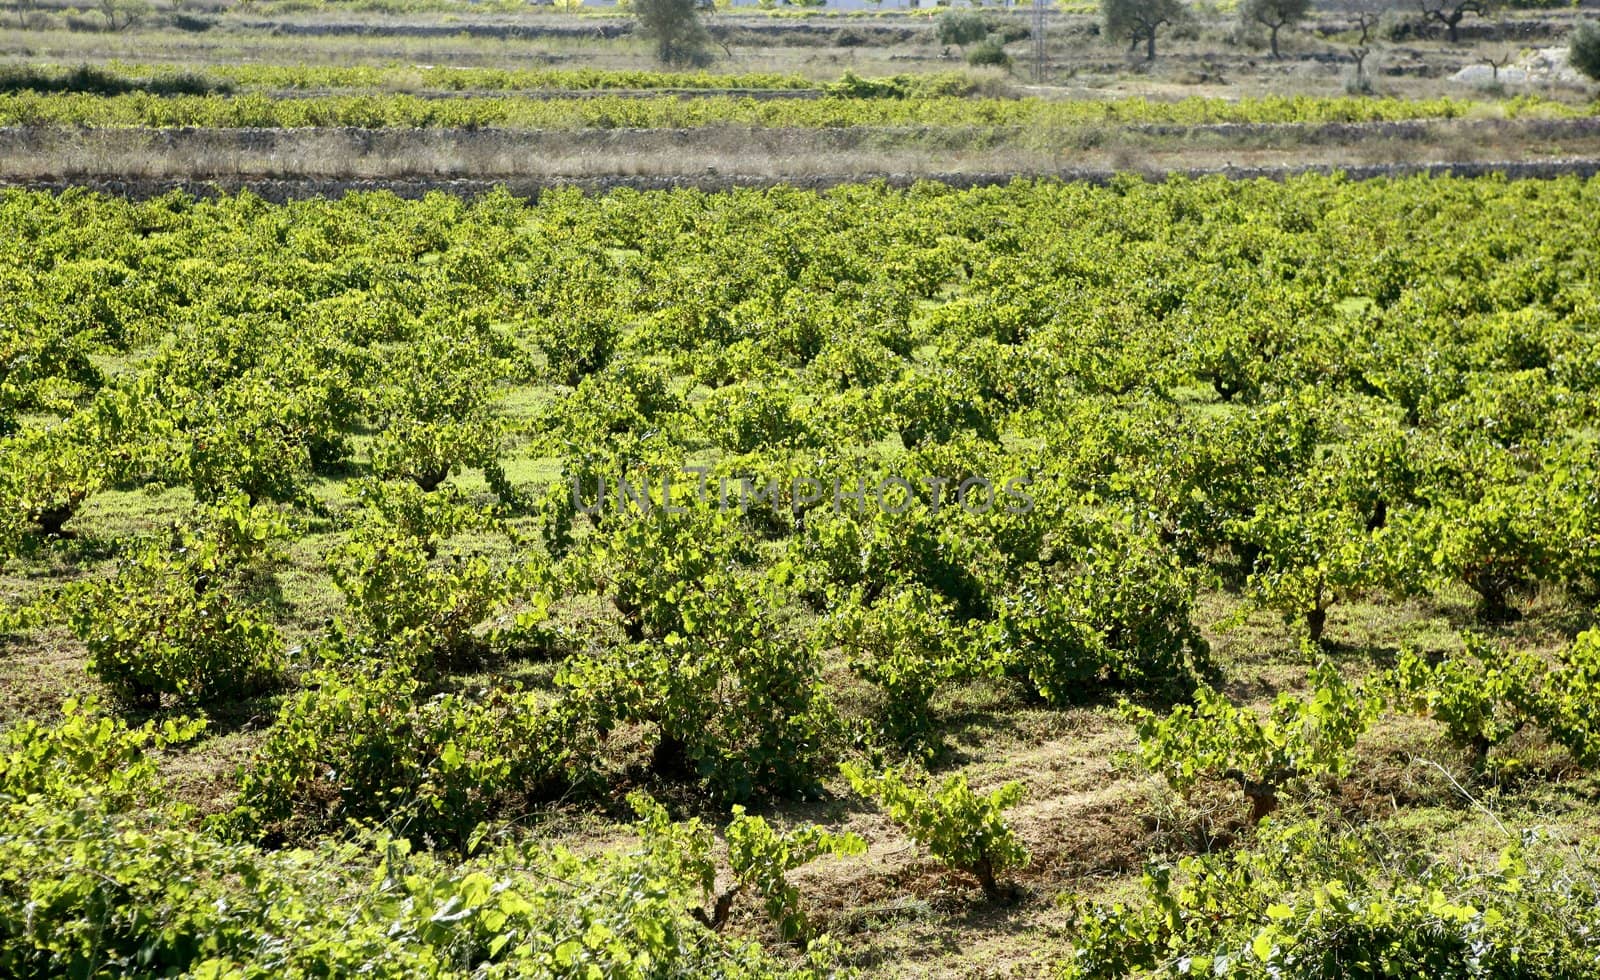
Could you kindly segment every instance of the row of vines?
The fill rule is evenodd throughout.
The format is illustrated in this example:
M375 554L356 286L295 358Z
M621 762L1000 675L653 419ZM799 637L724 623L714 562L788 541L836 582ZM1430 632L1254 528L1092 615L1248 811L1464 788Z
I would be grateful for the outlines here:
M1134 98L1100 101L977 98L906 93L897 84L845 79L824 99L777 99L721 94L682 97L672 94L531 98L492 94L465 98L441 98L405 93L371 94L279 95L262 92L236 94L164 94L139 90L107 95L28 89L0 93L0 126L279 128L307 127L568 129L587 128L683 128L717 126L809 128L860 127L1063 127L1097 125L1323 124L1471 118L1574 118L1592 116L1595 106L1574 106L1529 95L1495 105L1455 99L1412 100L1305 96L1231 100L1193 97L1167 102Z
M391 65L295 65L252 63L206 65L202 70L175 71L169 66L112 61L101 67L12 66L0 71L0 87L8 91L75 91L106 95L137 90L168 94L222 92L245 90L288 91L370 90L484 93L489 92L564 92L618 90L799 90L816 88L816 83L802 76L764 73L675 72L586 68L490 68L478 66ZM924 85L972 86L956 74L929 79Z

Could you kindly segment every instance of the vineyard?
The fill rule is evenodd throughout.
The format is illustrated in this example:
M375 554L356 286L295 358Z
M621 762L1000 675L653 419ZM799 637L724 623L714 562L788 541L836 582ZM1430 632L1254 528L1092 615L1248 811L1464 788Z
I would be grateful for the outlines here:
M962 191L939 185L478 197L364 195L272 205L253 195L127 201L84 192L0 194L0 975L762 977L886 976L1599 977L1600 689L1600 180L1303 177L1281 182L1119 178L1102 187L1042 180ZM322 106L344 125L429 125L412 112L711 112L788 113L819 127L838 113L938 116L937 99L450 101L442 99L0 95L0 117L95 125L320 125ZM1138 121L1409 118L1462 112L1461 105L1325 99L1224 105L950 101L951 113L1080 113Z

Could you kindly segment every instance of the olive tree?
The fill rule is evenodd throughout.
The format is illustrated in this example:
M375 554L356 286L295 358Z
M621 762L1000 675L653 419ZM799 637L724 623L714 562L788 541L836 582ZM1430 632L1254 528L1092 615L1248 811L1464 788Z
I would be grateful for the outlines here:
M1446 26L1449 42L1454 43L1459 41L1458 29L1461 22L1469 13L1482 15L1489 12L1490 4L1484 0L1418 0L1425 21L1436 21Z
M1183 18L1186 10L1181 0L1102 0L1102 12L1108 37L1129 39L1131 51L1141 42L1145 43L1147 61L1155 59L1157 31L1161 28Z
M1361 33L1355 45L1365 47L1370 43L1373 30L1379 25L1383 11L1386 7L1385 0L1358 0L1350 7L1356 18L1356 28Z
M1575 69L1592 79L1600 82L1600 23L1592 21L1584 21L1578 25L1572 36L1569 49L1569 62Z
M666 65L702 67L712 62L711 37L699 17L697 0L634 0L632 4L640 35L654 43L657 59Z
M151 7L147 0L99 0L98 7L101 14L106 18L108 31L119 32L127 29L151 11Z
M1238 8L1241 20L1245 25L1260 24L1268 29L1271 57L1279 60L1279 33L1282 28L1300 22L1310 11L1310 0L1242 0Z

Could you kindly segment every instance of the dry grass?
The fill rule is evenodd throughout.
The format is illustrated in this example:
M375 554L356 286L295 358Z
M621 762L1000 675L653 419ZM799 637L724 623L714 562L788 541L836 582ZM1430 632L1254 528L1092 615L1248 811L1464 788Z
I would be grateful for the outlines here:
M261 178L474 179L633 177L794 179L833 175L852 177L897 174L1046 174L1070 170L1172 170L1528 161L1600 156L1600 130L1581 119L1564 125L1536 121L1460 120L1398 127L1393 124L1337 127L1199 127L1163 134L1105 127L1039 132L983 132L968 149L958 134L936 130L863 128L844 131L715 127L695 130L485 131L23 129L0 130L0 174L13 181Z

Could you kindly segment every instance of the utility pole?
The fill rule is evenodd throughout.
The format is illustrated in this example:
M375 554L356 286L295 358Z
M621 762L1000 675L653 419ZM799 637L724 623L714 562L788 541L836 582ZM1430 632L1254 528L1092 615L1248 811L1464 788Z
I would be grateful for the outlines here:
M1041 84L1045 81L1046 65L1045 17L1047 0L1033 0L1033 23L1032 27L1033 43L1033 77L1035 82Z

